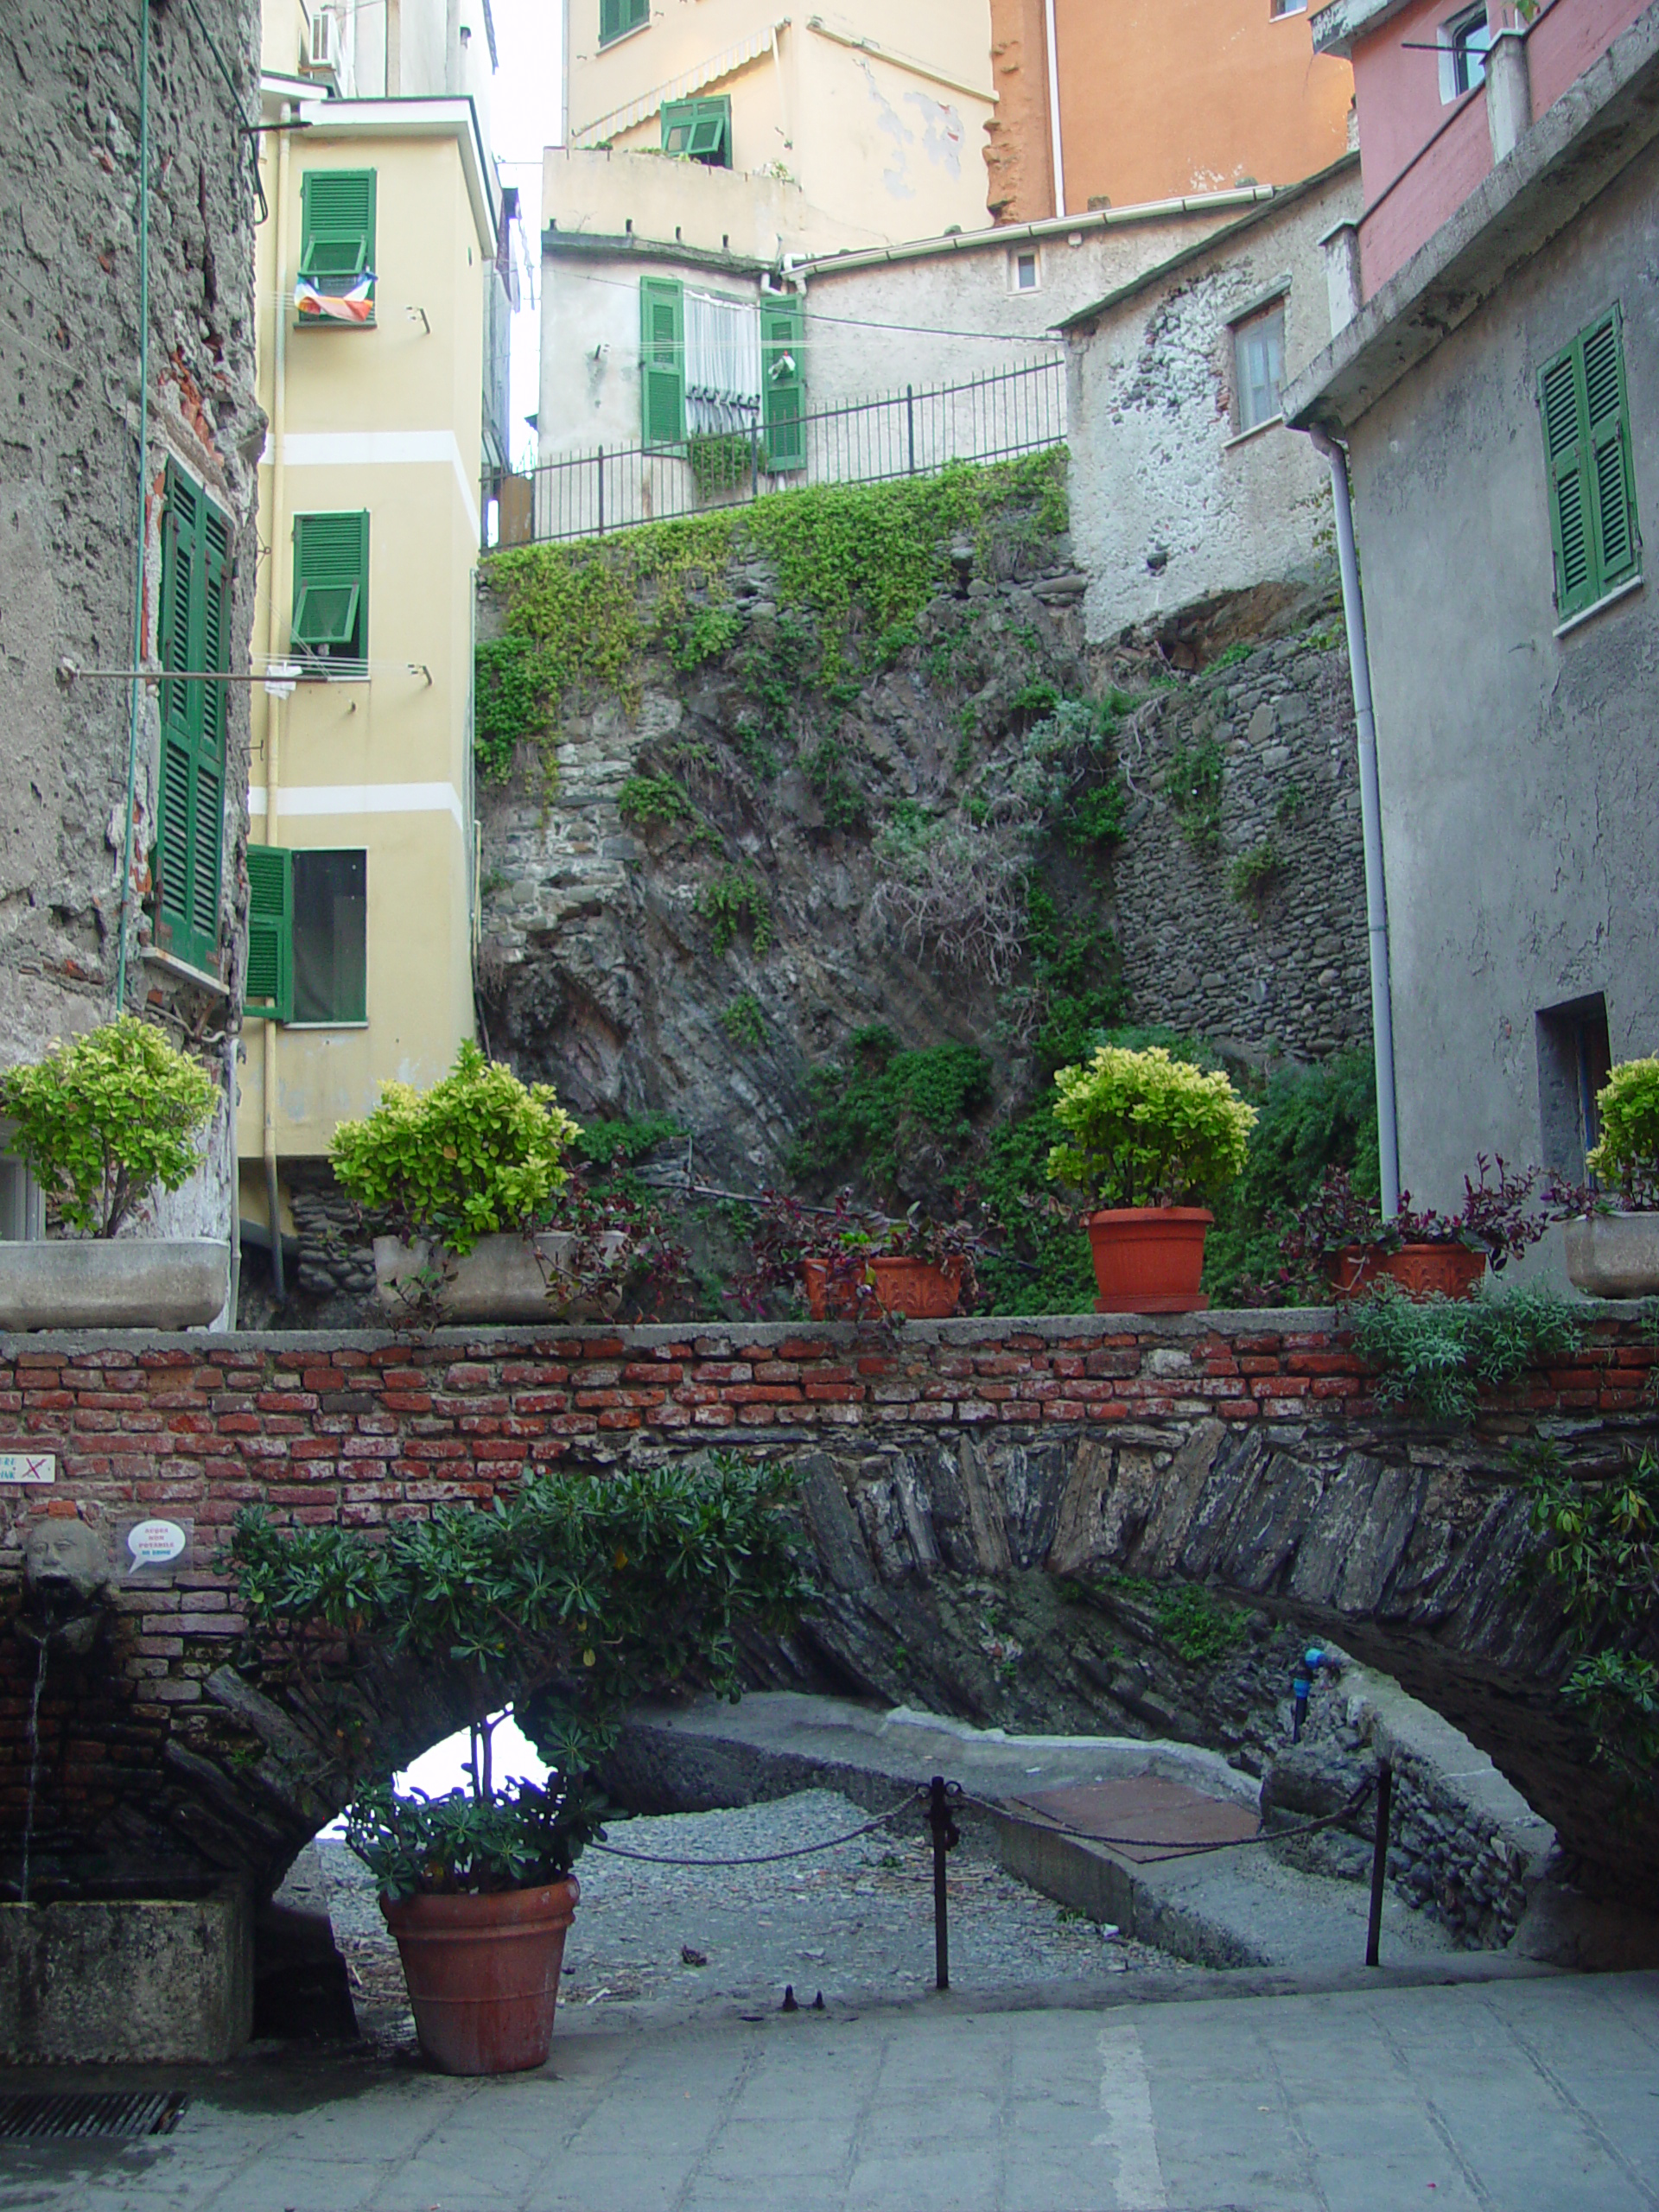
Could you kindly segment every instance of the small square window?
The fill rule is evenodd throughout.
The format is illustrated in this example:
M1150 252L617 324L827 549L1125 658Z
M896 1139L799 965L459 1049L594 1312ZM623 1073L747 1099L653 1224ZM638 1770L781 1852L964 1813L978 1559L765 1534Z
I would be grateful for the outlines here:
M1308 0L1270 0L1270 18L1276 19L1306 12Z
M1473 90L1484 81L1491 35L1485 4L1465 10L1445 22L1440 28L1441 95L1443 103L1449 103Z
M1036 291L1040 286L1040 268L1038 252L1033 249L1010 255L1011 288L1019 292Z
M1282 301L1233 327L1237 404L1237 431L1242 434L1279 417L1281 412L1281 395L1284 379L1284 308Z
M300 1023L361 1022L366 1019L366 853L361 850L296 850L293 855L294 1021Z

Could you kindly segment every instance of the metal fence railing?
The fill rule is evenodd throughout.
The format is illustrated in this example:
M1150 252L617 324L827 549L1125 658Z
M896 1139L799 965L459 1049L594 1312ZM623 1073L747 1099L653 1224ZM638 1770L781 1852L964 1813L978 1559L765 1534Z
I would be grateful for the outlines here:
M500 487L498 543L571 540L747 501L770 492L814 484L871 482L934 473L951 462L987 462L1064 443L1067 432L1065 360L1056 356L957 384L906 389L881 398L808 413L787 426L788 450L774 447L762 426L664 448L605 448L552 461Z

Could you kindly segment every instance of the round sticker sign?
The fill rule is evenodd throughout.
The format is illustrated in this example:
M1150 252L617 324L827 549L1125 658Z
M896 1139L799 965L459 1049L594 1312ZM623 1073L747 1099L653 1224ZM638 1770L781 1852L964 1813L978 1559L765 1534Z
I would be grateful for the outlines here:
M164 1519L150 1519L137 1524L129 1531L126 1542L135 1567L163 1565L175 1560L186 1549L186 1531L175 1522Z

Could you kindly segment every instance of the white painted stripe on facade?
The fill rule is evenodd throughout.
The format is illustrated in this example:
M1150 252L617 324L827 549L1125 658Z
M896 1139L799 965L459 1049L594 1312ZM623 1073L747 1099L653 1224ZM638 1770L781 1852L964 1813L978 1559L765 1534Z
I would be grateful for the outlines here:
M311 817L345 815L372 815L448 811L461 830L466 828L461 797L453 785L441 782L359 785L282 787L278 798L281 817ZM249 791L249 811L251 817L263 817L266 812L266 791L257 785Z
M475 487L468 481L458 442L451 429L424 431L326 432L287 432L283 440L283 457L286 467L340 467L448 463L452 467L476 537L480 524Z

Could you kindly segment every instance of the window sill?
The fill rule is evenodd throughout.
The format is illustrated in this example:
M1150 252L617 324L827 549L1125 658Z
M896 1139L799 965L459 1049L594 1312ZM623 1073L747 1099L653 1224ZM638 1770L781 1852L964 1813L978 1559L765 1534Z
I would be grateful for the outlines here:
M290 1020L282 1026L288 1032L314 1033L333 1031L364 1031L371 1025L365 1018L361 1020L331 1020L304 1021Z
M152 946L143 948L141 956L143 962L222 1000L228 1000L229 988L219 977L184 961L170 953Z
M1641 588L1645 578L1638 574L1605 594L1593 603L1580 611L1555 627L1553 635L1558 639L1565 637Z
M302 316L296 315L290 327L295 331L321 331L345 332L372 329L377 327L377 318L372 311L365 318L344 318L322 315Z
M1284 419L1281 414L1276 414L1225 440L1222 450L1230 451L1258 438L1265 432L1275 428L1283 427Z

